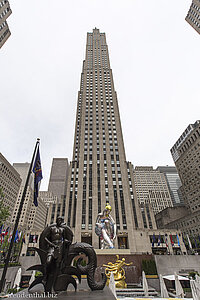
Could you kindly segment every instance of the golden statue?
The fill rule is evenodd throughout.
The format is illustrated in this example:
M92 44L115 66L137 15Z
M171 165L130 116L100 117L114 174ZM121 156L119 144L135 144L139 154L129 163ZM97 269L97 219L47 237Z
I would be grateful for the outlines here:
M119 255L116 255L117 259L115 263L113 263L109 262L108 265L104 265L102 266L106 267L105 272L108 279L107 280L107 285L109 285L110 278L111 274L111 272L113 272L115 283L116 288L127 288L127 285L125 281L125 272L122 266L126 265L128 266L132 264L132 263L127 264L126 262L125 264L125 258L119 259Z

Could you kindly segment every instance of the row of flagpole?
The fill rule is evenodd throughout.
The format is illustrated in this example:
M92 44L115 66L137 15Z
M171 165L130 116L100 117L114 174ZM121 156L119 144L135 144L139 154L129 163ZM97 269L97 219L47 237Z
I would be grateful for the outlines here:
M198 238L199 246L198 244L196 239L197 238L193 236L189 236L187 233L185 237L184 236L182 233L182 239L185 246L187 246L188 245L191 250L200 248L200 236L198 236ZM168 237L168 236L169 235L165 234L163 239L163 236L159 234L160 235L156 238L155 234L153 234L152 239L152 247L154 247L156 243L158 247L159 246L164 243L167 247L169 246ZM180 240L178 234L176 234L176 240L175 242L171 233L169 236L172 247L174 247L177 243L180 248ZM194 241L194 248L191 241L191 240Z
M33 172L34 174L34 202L35 206L38 206L37 197L38 197L39 189L39 185L38 185L42 178L41 162L40 158L39 147L39 139L37 139L30 165L25 184L22 196L18 210L13 231L6 258L5 259L5 263L0 283L0 293L2 292L4 287L6 275L8 267L15 238L18 228L20 218L28 186L31 173Z
M15 243L23 242L24 243L28 245L30 243L37 243L37 239L38 235L36 234L31 234L30 232L28 239L28 243L26 243L27 238L26 237L26 231L22 230L23 231L19 231L17 230L15 235L14 242ZM1 246L0 250L5 247L5 243L10 243L12 238L13 232L13 230L8 227L7 227L6 231L5 229L1 229L1 226L0 228L0 244Z

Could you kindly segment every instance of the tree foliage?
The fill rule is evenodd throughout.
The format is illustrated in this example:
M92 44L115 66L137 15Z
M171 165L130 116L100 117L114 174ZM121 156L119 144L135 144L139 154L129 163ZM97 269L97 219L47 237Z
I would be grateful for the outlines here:
M6 219L10 216L9 209L5 206L3 200L4 200L4 196L1 186L0 189L0 227L5 223Z
M147 275L157 275L157 271L156 264L154 260L148 260L144 259L143 261L142 259L142 269L145 273Z

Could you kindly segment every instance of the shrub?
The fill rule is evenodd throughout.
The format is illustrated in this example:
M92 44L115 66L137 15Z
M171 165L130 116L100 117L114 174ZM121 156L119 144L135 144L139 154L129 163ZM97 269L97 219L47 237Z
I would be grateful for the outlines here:
M198 275L199 277L199 273L194 271L190 271L192 272L189 272L188 277L193 279L194 281L195 279L195 275Z
M144 260L146 259L142 260L142 269L145 273L147 275L157 275L157 271L156 264L154 260Z

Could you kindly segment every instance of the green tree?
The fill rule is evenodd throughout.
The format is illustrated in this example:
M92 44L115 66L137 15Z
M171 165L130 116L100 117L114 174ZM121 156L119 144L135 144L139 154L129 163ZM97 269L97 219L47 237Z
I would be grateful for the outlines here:
M4 198L4 195L1 187L0 188L0 227L5 223L6 219L10 216L9 209L5 206L3 202Z

